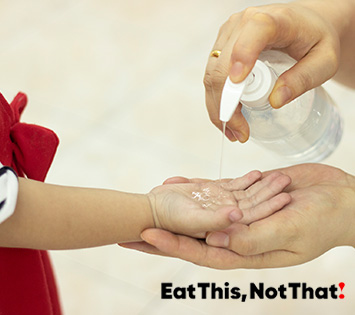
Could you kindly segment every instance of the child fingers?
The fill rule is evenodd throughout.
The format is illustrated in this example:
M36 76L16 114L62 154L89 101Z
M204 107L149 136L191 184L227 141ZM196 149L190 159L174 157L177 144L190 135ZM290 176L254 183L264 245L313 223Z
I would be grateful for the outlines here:
M262 189L267 186L282 174L282 173L278 171L273 171L275 172L272 172L268 175L249 187L249 188L245 190L245 197L248 198L254 195Z
M291 202L291 196L287 193L281 193L261 203L254 207L248 209L242 210L243 214L243 218L238 222L245 224L249 224L256 221L263 219L269 216L278 211Z
M292 229L289 229L287 224L281 224L285 218L284 216L274 219L267 219L255 222L248 226L244 224L238 223L233 224L222 232L210 232L205 242L209 245L227 248L240 255L247 256L252 256L274 251L283 250L289 247L290 238L294 235ZM224 233L227 240L224 239L222 233ZM277 215L276 213L273 217Z
M254 170L250 172L241 177L233 179L227 183L224 183L221 185L223 189L225 189L229 191L236 191L243 190L243 191L252 185L261 178L262 174L259 170Z
M288 186L291 182L291 178L290 177L279 172L274 172L269 175L246 191L246 195L247 197L243 199L238 201L238 205L240 209L245 209L252 208L261 203L271 198L284 190L284 188Z

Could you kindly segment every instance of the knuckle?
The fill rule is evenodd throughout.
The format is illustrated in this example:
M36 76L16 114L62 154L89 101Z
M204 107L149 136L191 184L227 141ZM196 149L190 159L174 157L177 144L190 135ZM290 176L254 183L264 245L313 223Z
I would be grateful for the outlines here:
M206 72L203 81L204 85L207 90L210 90L214 88L223 86L228 73L227 71L221 70L218 68L216 68L211 71Z
M253 20L263 23L268 24L274 24L274 18L269 13L263 12L256 12L252 17Z
M273 171L273 175L274 173L276 178L277 177L281 175L282 175L284 174L280 171L278 170L274 170L276 171Z
M248 210L252 205L252 204L249 198L243 199L245 198L241 198L237 201L239 209L241 209L244 215L245 211L249 211ZM233 192L234 197L237 199L236 194L238 192Z
M337 71L339 67L339 54L338 49L334 48L330 48L329 50L328 48L327 55L328 64L330 71L330 77L332 77Z
M225 32L229 30L232 30L239 22L241 18L242 14L240 13L234 13L236 14L232 14L224 24L219 28L219 32L218 34L219 36Z
M272 36L276 36L277 32L281 32L279 25L280 21L288 20L292 19L292 10L288 7L284 5L279 5L277 6L272 6L272 9L269 8L251 7L245 10L242 20L244 24L250 21L266 31Z
M242 13L242 21L247 22L245 21L253 20L267 24L272 26L276 25L276 20L281 18L283 19L290 18L294 15L293 10L290 6L282 4L278 4L271 7L265 6L262 7L258 6L252 6L245 9ZM234 17L232 15L230 19Z
M274 19L271 14L270 14L266 11L259 9L261 8L255 7L250 7L246 9L245 9L243 13L242 20L245 22L251 20L264 23L271 23L271 25L274 21Z
M260 12L253 15L253 21L259 24L261 24L261 27L267 30L268 32L273 34L276 33L277 29L277 24L275 19L274 16L268 13L262 12Z
M272 11L275 16L286 17L292 18L294 13L293 9L291 7L287 5L282 5L282 4L278 6L273 8L273 11Z
M252 210L254 206L258 204L260 202L259 198L260 199L258 194L255 194L251 196L249 201L250 203L250 211L254 211Z
M258 212L255 205L253 205L247 209L246 213L245 214L246 219L247 217L247 222L244 223L248 224L259 219L257 218L260 217L260 211Z
M310 72L306 71L303 71L299 73L299 80L300 86L302 90L302 92L310 90L313 86L314 88L314 80L313 76Z
M205 89L209 91L210 90L212 89L212 80L213 78L211 74L212 73L206 72L204 76L203 82Z
M237 202L238 207L242 210L245 208L241 208L241 207L240 203L243 202L244 197L245 199L245 195L244 191L240 190L234 190L233 191L233 186L232 184L228 184L225 186L225 190L226 189L232 190L232 193L234 197Z
M240 18L240 13L236 13L232 14L224 25L227 26L230 24L234 25Z
M248 20L252 17L259 12L260 12L260 9L254 6L251 6L247 8L242 12L242 19L244 20Z
M239 254L247 256L256 254L257 252L257 243L250 239L240 239L238 243L238 251L237 251Z
M275 171L273 171L264 178L267 179L271 181L272 181L281 176L282 175L284 174L281 171L277 170Z

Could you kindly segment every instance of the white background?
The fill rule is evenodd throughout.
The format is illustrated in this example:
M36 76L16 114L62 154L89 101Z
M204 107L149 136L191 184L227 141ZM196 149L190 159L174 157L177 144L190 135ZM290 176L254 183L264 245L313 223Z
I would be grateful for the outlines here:
M54 1L36 0L2 0L0 4L0 89L9 102L20 89L29 96L29 104L21 120L52 128L62 140L46 182L66 185L107 188L144 194L168 177L175 175L210 178L218 178L221 134L210 122L204 104L204 90L202 82L205 65L219 28L232 13L240 11L248 5L266 3L262 1L214 0L183 0L179 1L145 0L116 1L110 0L58 0ZM304 265L282 269L218 271L200 267L174 259L151 256L112 245L93 249L52 252L63 308L67 315L116 314L310 314L350 314L355 307L354 249L345 247L334 249L315 260ZM195 300L163 301L159 298L161 282L173 282L175 286L186 286L200 282L215 282L222 287L225 281L246 291L251 282L264 282L266 286L277 286L291 282L306 282L311 287L324 286L345 282L345 300L256 300L243 303L233 300ZM355 174L355 124L355 93L329 82L325 86L339 106L345 119L344 137L337 151L324 162ZM237 177L253 169L267 170L287 165L281 159L272 155L250 142L243 144L226 142L223 177Z

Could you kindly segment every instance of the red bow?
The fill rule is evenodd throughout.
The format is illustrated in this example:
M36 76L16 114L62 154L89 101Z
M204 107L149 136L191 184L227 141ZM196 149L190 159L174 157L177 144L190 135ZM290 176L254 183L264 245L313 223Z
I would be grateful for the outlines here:
M22 93L18 93L10 105L6 100L0 92L0 162L4 165L10 166L16 171L19 176L23 176L43 182L54 157L59 142L58 138L54 132L46 128L36 125L23 123L19 122L22 113L27 103L27 96Z

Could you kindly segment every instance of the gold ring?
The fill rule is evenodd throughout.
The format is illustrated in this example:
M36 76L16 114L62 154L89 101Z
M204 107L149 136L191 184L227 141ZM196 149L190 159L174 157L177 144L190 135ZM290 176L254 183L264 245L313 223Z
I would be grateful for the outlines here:
M211 57L215 57L218 58L220 56L221 52L220 50L213 50L210 54Z

